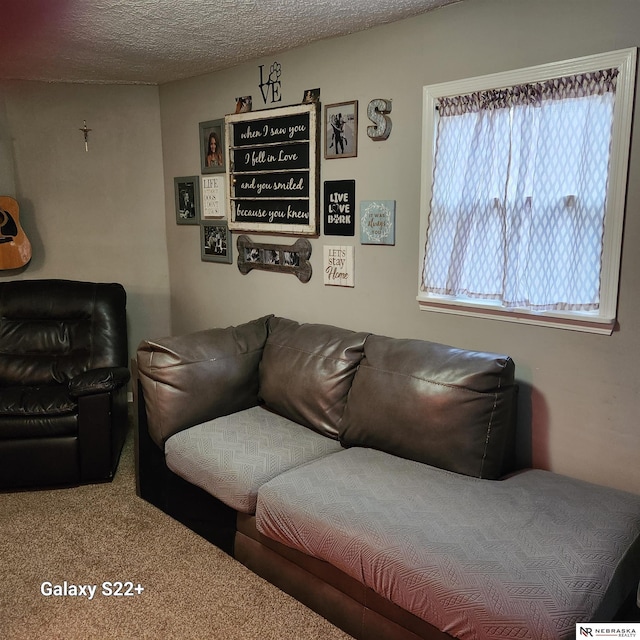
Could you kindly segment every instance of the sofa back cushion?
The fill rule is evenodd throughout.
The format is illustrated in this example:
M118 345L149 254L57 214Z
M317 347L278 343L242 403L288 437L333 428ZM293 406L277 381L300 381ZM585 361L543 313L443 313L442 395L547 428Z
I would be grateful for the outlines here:
M275 317L269 321L269 332L260 366L260 396L267 407L292 420L332 438L337 438L347 396L356 370L362 358L364 343L368 334L320 324L300 324L291 320Z
M137 352L138 376L143 390L150 437L162 448L165 440L175 433L208 420L258 405L258 368L267 334L268 315L259 319L234 327L212 329L154 341L146 340L141 343Z
M494 479L502 475L514 425L516 388L514 384L514 362L507 356L463 350L421 340L399 339L371 335L366 341L364 357L354 378L341 427L340 438L343 444L370 447L451 471L475 477Z

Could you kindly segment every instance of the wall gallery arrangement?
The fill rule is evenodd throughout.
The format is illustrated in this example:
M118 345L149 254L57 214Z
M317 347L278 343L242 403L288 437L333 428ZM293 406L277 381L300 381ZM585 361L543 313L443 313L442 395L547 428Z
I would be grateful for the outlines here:
M305 284L311 277L311 244L305 237L320 237L320 144L325 160L356 158L358 154L358 100L329 103L324 108L324 136L321 144L320 88L305 90L301 104L253 111L252 95L236 97L234 112L222 118L199 123L198 139L202 176L174 177L176 223L182 225L200 225L200 257L205 262L232 263L232 232L241 232L237 239L237 267L244 275L255 269L292 274ZM361 245L395 245L396 200L362 200L357 206L354 179L324 181L322 227L324 236L355 237L358 219ZM354 287L355 262L353 245L324 245L323 250L324 284L328 286ZM367 117L373 125L367 126L367 136L374 141L387 140L391 132L391 100L378 98L367 103ZM259 67L259 89L265 105L281 102L282 67L275 61L267 72L264 64ZM291 245L255 242L244 233L303 236Z

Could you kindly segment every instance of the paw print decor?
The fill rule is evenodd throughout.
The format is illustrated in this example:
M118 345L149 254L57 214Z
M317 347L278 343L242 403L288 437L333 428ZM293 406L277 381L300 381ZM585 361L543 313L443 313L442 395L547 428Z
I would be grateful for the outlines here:
M282 98L281 93L281 82L280 78L282 73L281 63L275 62L270 65L269 72L265 81L265 76L264 65L259 65L260 75L260 80L259 87L265 104L272 103L281 102Z

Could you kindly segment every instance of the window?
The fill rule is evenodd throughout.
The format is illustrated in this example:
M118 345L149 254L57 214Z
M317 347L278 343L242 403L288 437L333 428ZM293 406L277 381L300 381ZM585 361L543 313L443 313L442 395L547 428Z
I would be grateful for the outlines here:
M605 333L612 332L615 320L636 57L634 49L424 88L423 181L421 224L421 256L418 300L422 309L483 316Z

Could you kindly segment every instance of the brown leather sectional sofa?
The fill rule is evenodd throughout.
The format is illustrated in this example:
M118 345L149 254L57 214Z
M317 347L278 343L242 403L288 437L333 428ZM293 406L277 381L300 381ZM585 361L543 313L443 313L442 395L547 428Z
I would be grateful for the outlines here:
M138 493L236 557L239 561L334 622L356 638L570 638L578 621L610 620L636 584L640 567L640 497L538 470L510 471L517 395L513 362L508 356L470 351L418 340L398 339L269 316L238 326L142 342L137 355L138 403L137 459Z

